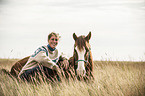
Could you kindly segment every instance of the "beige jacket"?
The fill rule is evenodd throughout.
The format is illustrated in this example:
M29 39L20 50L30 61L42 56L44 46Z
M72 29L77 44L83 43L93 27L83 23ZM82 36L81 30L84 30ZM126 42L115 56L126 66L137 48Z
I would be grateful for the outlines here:
M35 67L39 65L39 64L47 67L52 69L53 66L56 65L56 64L58 61L60 55L59 54L57 49L53 50L55 51L50 51L50 49L46 46L43 46L39 47L29 59L20 72L18 76L19 76L26 71Z

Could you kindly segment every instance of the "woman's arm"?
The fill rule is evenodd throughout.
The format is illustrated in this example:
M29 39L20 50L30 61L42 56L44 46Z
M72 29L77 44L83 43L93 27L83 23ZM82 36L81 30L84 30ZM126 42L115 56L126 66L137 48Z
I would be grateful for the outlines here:
M46 52L45 51L41 51L35 56L34 60L38 62L42 65L47 67L51 69L53 69L53 66L54 68L55 69L54 65L55 66L57 66L56 63L54 63L47 55L46 57Z

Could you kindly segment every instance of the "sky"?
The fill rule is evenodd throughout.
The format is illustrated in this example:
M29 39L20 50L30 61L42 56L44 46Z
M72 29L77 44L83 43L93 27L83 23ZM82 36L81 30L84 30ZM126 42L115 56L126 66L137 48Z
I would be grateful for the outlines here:
M47 37L49 33L53 31L60 34L61 38L59 43L57 47L60 51L64 53L69 57L71 57L73 53L73 49L74 41L72 36L75 32L78 36L83 35L87 35L91 30L92 36L90 40L91 50L93 55L93 59L96 60L134 61L145 61L145 0L0 0L0 58L23 58L32 54L39 47L43 45L47 45Z

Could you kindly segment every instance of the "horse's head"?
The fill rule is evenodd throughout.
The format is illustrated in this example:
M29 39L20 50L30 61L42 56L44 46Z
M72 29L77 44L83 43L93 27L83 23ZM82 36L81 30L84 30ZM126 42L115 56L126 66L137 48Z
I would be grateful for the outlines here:
M90 33L86 36L81 36L77 37L77 36L74 32L73 35L73 39L75 40L74 49L74 57L73 55L74 59L74 67L75 71L78 76L85 76L86 72L86 67L88 63L89 65L89 61L88 61L90 57L89 58L90 52L90 46L89 41L91 37L91 32L88 32Z

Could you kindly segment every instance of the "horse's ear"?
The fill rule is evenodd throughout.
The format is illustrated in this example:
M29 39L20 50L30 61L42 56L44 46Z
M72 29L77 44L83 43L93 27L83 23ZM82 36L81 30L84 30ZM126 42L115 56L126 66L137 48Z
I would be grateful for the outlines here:
M91 37L91 30L89 33L85 38L88 42L89 41Z
M76 41L78 37L77 37L75 33L73 33L73 39Z

